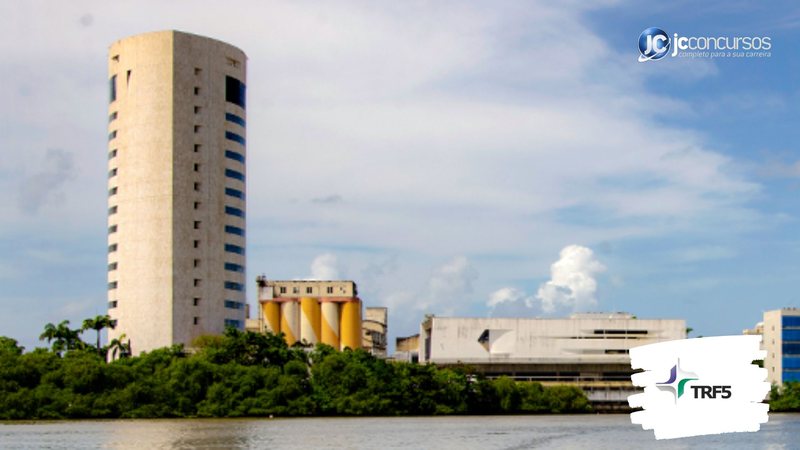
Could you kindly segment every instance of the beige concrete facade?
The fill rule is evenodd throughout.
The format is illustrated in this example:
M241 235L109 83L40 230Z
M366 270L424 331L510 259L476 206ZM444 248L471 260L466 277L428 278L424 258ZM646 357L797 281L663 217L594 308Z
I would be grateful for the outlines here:
M117 327L110 332L110 340L125 333L135 354L174 344L190 345L198 335L222 333L227 325L244 329L245 307L245 131L244 86L246 82L246 56L241 50L217 40L175 31L162 31L128 37L110 45L108 59L110 89L108 162L109 172L108 296L110 316L117 321ZM233 88L238 88L237 97L229 96Z
M362 348L368 351L372 354L381 358L386 358L387 354L388 320L388 308L384 307L366 307L364 317L362 321Z
M573 315L569 318L551 319L527 318L454 318L430 316L422 323L419 342L420 361L441 364L461 363L477 364L608 363L630 365L628 350L633 347L686 337L685 320L651 319L639 319L624 313L591 313Z

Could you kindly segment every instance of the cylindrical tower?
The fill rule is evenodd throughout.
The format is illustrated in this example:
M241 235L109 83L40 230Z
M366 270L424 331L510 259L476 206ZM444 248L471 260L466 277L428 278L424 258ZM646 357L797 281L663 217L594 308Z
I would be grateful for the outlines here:
M336 349L340 349L339 328L340 319L339 314L339 304L331 301L323 301L321 304L321 339L322 343L329 345Z
M273 301L261 302L262 310L262 318L266 331L277 335L280 331L280 303Z
M126 334L135 354L175 344L190 346L196 337L207 334L222 334L227 326L244 330L246 297L245 292L245 123L246 55L234 46L210 38L172 30L141 34L116 41L109 47L108 68L109 85L108 152L103 157L108 163L108 313L118 324L109 333L109 340Z
M357 349L361 347L361 302L357 299L342 303L340 332L341 334L341 349L344 350L346 348Z
M295 299L283 302L281 305L281 312L280 331L284 333L286 342L288 345L292 345L298 341L300 336L300 309L299 302Z
M300 340L310 344L314 345L320 341L320 305L318 299L310 297L304 297L300 299L302 313L300 319Z

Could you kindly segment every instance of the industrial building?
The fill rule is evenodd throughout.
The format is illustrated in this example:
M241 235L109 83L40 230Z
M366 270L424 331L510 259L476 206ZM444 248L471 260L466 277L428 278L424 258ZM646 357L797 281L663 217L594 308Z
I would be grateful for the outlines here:
M768 351L762 366L767 369L769 382L779 386L788 381L800 381L800 308L783 308L774 310L763 312L763 321L758 323L753 329L744 330L744 334L755 334L762 335L761 349Z
M361 301L358 297L356 284L352 281L319 281L311 280L271 281L262 276L257 278L259 306L262 330L277 334L283 332L288 345L300 342L312 345L322 343L342 350L346 348L356 349L362 346L362 308Z
M109 340L127 335L134 354L176 344L190 345L200 335L222 333L226 327L245 328L245 136L246 114L245 109L246 55L238 48L213 39L176 31L162 31L133 36L117 41L109 47L108 68L110 98L108 118L108 312L118 325L109 332Z
M583 313L555 319L529 318L464 318L428 316L421 325L417 351L420 363L433 363L441 366L467 365L490 377L508 376L518 380L531 380L549 384L572 384L581 387L596 406L619 407L626 405L627 396L635 392L630 379L632 372L628 351L633 347L687 337L685 320L655 319L639 319L628 313ZM413 355L413 350L404 346L405 355Z
M362 348L368 351L375 356L382 358L386 358L387 354L388 316L388 308L384 307L365 307L365 314L362 323Z
M419 363L419 334L405 337L396 337L395 353L393 356L393 360L414 363Z

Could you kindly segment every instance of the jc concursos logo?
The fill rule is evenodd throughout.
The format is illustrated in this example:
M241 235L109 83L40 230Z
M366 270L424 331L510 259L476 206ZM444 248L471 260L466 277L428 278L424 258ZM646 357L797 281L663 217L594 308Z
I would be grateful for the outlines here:
M668 54L671 43L670 39L666 32L659 28L651 27L644 30L640 35L638 43L640 54L638 61L642 62L661 59Z

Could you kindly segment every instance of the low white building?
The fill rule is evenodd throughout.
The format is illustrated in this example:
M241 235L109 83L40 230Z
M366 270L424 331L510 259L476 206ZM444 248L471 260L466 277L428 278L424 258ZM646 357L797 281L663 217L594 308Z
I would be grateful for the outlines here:
M584 313L556 319L532 318L466 318L429 316L422 322L419 340L419 362L446 366L464 365L489 377L506 376L519 380L539 381L545 384L569 384L581 387L597 409L627 409L627 396L639 391L631 384L630 349L641 345L686 338L686 322L681 319L639 319L628 313Z
M564 318L549 319L543 318L463 318L430 316L422 323L420 336L421 340L420 362L430 362L440 364L464 363L469 364L502 363L629 363L628 351L632 347L687 337L685 320L663 319L639 319L627 313L583 313Z

